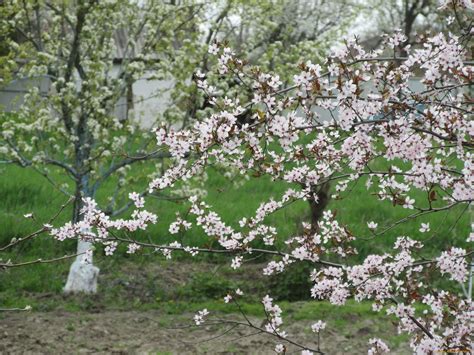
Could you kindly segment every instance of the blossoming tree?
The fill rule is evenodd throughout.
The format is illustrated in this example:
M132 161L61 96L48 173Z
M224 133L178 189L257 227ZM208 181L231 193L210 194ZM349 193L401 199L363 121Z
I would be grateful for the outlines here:
M91 198L84 199L83 221L54 229L51 234L58 239L77 238L92 243L105 244L109 255L121 244L127 245L130 253L151 247L169 257L176 251L228 254L231 258L231 266L236 269L258 253L272 257L262 272L266 275L284 272L290 264L306 261L313 264L311 295L318 300L327 300L336 307L345 305L349 298L372 302L374 312L384 312L397 318L399 331L410 334L412 351L422 354L470 348L472 344L474 303L455 291L455 283L466 281L472 261L474 234L466 235L456 244L446 240L446 247L433 254L426 251L426 244L416 236L399 235L391 249L369 255L361 262L356 262L357 246L360 242L375 243L388 231L402 224L459 207L468 207L474 199L474 181L472 99L470 90L474 72L465 47L472 35L472 22L459 37L440 33L427 39L421 48L402 48L407 57L393 56L407 40L400 32L384 39L384 48L367 53L357 40L351 40L329 57L324 67L308 62L299 65L300 73L294 77L294 86L283 87L278 76L249 65L225 45L213 42L208 51L217 57L219 74L233 76L254 93L250 102L219 95L200 72L196 73L197 83L216 110L213 114L182 131L161 127L155 130L158 150L173 157L173 165L149 184L149 191L161 191L193 177L211 165L226 165L257 177L264 176L289 184L286 192L277 199L263 200L252 217L239 219L236 227L230 227L204 199L194 196L190 197L188 213L179 216L169 227L169 234L200 227L209 239L219 242L218 248L203 248L178 242L155 244L137 239L132 232L158 222L160 217L145 209L145 202L139 194L130 194L136 210L130 219L114 219L100 210ZM301 233L282 240L278 230L268 223L267 217L299 200L314 199L312 186L319 186L328 182L335 184L334 195L344 200L346 189L358 182L366 183L369 197L407 212L403 218L387 221L381 226L372 221L360 221L367 226L365 235L357 235L339 221L340 216L327 210L315 229L306 224ZM258 326L246 318L240 323L274 336L280 340L275 349L279 354L291 346L299 347L304 353L322 353L320 348L294 342L283 328L282 311L269 294L262 301L267 319L263 326ZM380 354L390 351L384 341L375 337L369 341L369 354ZM212 316L207 310L201 310L194 316L197 326L210 320ZM230 291L224 302L237 304L244 290ZM433 274L449 281L435 287L429 280ZM322 319L313 324L312 330L318 334L326 327ZM251 122L241 123L238 118L248 111L252 116ZM423 89L415 90L409 83L414 78L421 81ZM419 233L430 233L430 225L422 222ZM84 252L84 263L88 262L88 253Z

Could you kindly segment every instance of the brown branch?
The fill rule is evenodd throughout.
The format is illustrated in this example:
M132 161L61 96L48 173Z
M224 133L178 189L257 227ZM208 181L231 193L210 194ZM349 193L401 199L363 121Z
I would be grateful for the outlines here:
M189 248L195 251L206 253L227 254L237 254L251 250L253 252L272 255L291 258L292 259L301 260L290 254L274 250L261 249L257 248L241 249L217 249L205 248L189 247L181 246L183 247L174 246L160 245L152 243L147 243L129 239L122 238L117 236L112 237L114 238L108 238L107 240L124 242L129 244L134 243L141 246L146 247L152 248L160 250L164 250L185 251L185 249ZM342 268L344 267L344 265L328 261L322 260L317 260L305 259L315 263L327 266Z
M10 262L4 263L0 263L0 269L5 268L3 269L12 268L26 266L36 264L43 264L52 263L72 258L85 254L85 252L81 253L77 253L68 255L65 255L61 257L49 259L44 260L40 258L35 260L24 262L14 264Z

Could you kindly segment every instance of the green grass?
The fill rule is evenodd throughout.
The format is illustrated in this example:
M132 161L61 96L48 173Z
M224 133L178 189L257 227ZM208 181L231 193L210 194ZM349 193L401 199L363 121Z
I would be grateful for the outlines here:
M470 215L466 205L455 207L449 210L425 215L401 224L382 235L376 237L370 241L356 241L357 248L362 257L368 254L382 253L392 246L398 236L407 236L420 241L425 245L423 257L428 258L438 254L440 250L453 245L467 247L466 239L470 232ZM367 238L372 236L367 226L367 222L374 221L378 223L377 232L383 230L395 222L415 212L416 211L404 209L401 205L395 207L388 201L379 202L374 196L368 195L374 191L367 190L361 180L348 195L344 200L330 202L329 208L338 212L337 219L349 228L354 235ZM422 222L430 224L430 233L421 233L419 229ZM422 200L426 193L419 191L409 194L417 200ZM438 205L435 201L434 208Z

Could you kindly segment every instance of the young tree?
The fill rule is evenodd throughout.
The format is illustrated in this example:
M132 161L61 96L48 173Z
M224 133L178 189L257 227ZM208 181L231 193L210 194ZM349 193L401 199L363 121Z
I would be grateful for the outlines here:
M465 210L474 200L474 127L470 92L474 71L464 45L471 38L472 23L461 38L440 33L428 39L422 48L405 48L408 57L382 56L383 51L396 51L407 39L400 31L386 39L382 49L367 53L355 39L348 42L327 59L326 68L310 62L300 64L293 86L283 87L278 76L249 65L224 44L212 43L208 51L217 56L219 73L236 77L254 96L246 103L216 93L201 73L197 73L197 84L208 96L215 109L213 114L182 131L161 127L155 130L159 151L173 156L173 164L164 174L150 182L149 191L164 190L195 176L208 166L218 164L235 167L243 174L271 177L272 181L285 181L289 188L278 200L263 201L252 217L239 219L237 228L230 227L202 198L191 196L187 213L179 216L169 227L170 235L199 226L211 240L218 240L219 248L201 248L180 243L158 244L144 242L134 237L133 231L155 221L157 217L144 208L144 201L139 195L131 195L135 208L132 218L115 220L103 213L92 199L85 199L83 222L56 228L51 232L57 239L76 238L106 245L111 255L119 244L126 244L131 253L149 247L170 257L173 251L220 253L232 256L231 266L237 270L242 263L258 254L273 256L262 273L267 275L284 272L288 265L305 261L313 263L311 295L316 299L326 299L335 306L344 306L350 297L358 301L369 300L375 312L384 312L397 318L399 330L410 334L412 351L422 354L470 348L474 329L472 299L463 299L456 290L456 283L465 281L472 261L474 233L455 240L442 240L443 247L434 252L426 247L437 236L431 232L429 224L421 223L418 235L399 235L391 249L369 255L361 262L357 262L357 246L365 241L376 245L386 233L405 223L418 222L425 216L460 208ZM295 201L315 198L312 187L329 183L336 183L335 194L340 199L351 197L345 193L352 184L365 183L370 196L398 211L406 211L402 218L385 221L380 227L373 221L359 221L366 227L364 235L356 235L351 227L340 222L341 216L327 210L315 231L308 224L302 233L283 240L274 226L268 224L266 217L289 206ZM278 338L276 352L285 352L288 346L300 347L306 355L311 352L322 353L321 348L294 342L282 328L282 311L267 294L262 301L267 319L263 326L258 326L247 318L234 325L245 325ZM368 354L380 354L390 351L382 339L372 338ZM225 302L238 304L243 291L235 290L226 297ZM200 310L194 318L198 326L210 318L208 310ZM252 123L239 124L238 116L251 109L253 119ZM410 84L411 79L421 80L424 89L415 91ZM318 334L324 329L325 323L318 320L311 329ZM321 120L321 110L326 111L331 119ZM417 309L416 304L424 304L423 310Z
M5 161L34 169L66 195L74 197L72 223L81 223L84 197L94 198L104 183L112 178L116 181L117 191L102 207L110 216L127 210L128 204L123 202L122 188L144 173L139 170L130 172L130 166L165 157L152 150L150 134L140 129L138 120L120 119L116 111L123 97L127 97L134 83L151 71L155 78L165 78L171 71L171 62L180 48L183 41L192 37L190 30L200 18L194 15L203 9L201 4L171 5L160 2L96 1L90 0L73 2L37 1L4 1L0 7L2 14L1 26L9 61L15 61L13 78L46 78L51 88L46 96L35 87L28 91L18 112L12 115L4 115L1 122L0 153ZM90 264L85 266L77 260L71 268L65 290L69 292L96 292L98 268ZM91 248L87 241L79 241L77 248L79 254ZM64 184L58 182L58 170L69 179ZM116 38L121 35L122 44Z

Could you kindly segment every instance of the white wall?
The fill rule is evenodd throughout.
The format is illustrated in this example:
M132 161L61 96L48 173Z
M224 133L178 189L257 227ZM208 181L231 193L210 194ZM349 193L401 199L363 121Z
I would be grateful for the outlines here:
M131 112L134 118L139 121L142 127L147 128L151 127L155 122L160 114L163 113L170 103L170 90L174 84L173 80L149 80L145 77L137 81L133 84L134 102L134 106Z
M12 112L17 111L24 102L24 97L25 93L35 87L39 88L41 95L46 96L50 89L50 80L46 77L39 77L33 78L17 79L8 84L6 87L0 88L0 110L8 112Z
M149 128L156 120L163 111L168 107L170 100L170 89L173 85L173 80L149 80L147 75L144 78L140 79L133 84L134 102L133 108L130 112L130 117L134 117L145 128ZM36 78L16 79L8 85L0 89L0 110L8 112L13 112L18 110L24 101L24 95L34 87L38 87L43 96L48 95L51 87L49 79L45 76ZM125 119L127 116L127 101L125 96L118 100L114 110L114 115L120 119ZM117 66L111 70L111 75L116 76L119 71L119 67ZM80 87L80 80L76 81Z

